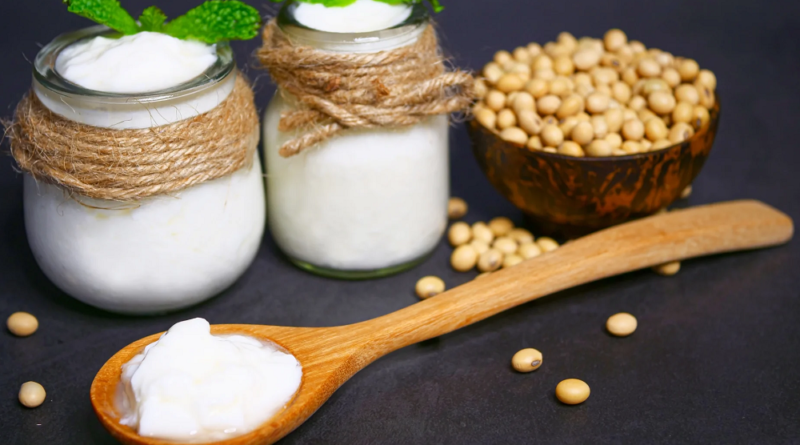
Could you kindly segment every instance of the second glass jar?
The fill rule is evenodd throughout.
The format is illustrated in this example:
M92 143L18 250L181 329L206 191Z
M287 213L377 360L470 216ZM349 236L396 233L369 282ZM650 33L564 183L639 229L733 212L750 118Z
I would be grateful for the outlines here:
M280 146L297 134L278 130L281 113L297 108L290 94L278 91L266 110L263 128L267 183L269 223L275 241L295 264L314 273L343 278L361 279L383 276L409 268L421 261L434 249L446 229L449 192L449 117L445 115L431 117L412 127L357 130L351 130L289 158L280 157ZM280 29L294 42L321 50L346 53L366 53L390 50L415 43L430 22L425 6L416 3L408 20L392 28L373 32L348 34L323 32L305 27L294 20L292 4L285 7L277 19Z

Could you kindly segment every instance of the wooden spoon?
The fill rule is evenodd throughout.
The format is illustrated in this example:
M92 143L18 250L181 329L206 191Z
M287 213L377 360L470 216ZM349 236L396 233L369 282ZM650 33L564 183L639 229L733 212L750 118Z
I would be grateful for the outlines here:
M736 201L661 214L605 230L567 244L557 250L469 283L386 316L348 326L324 328L301 328L248 325L212 325L212 334L241 334L271 340L292 353L302 365L303 375L300 388L284 410L250 433L217 443L227 445L272 444L295 429L314 413L342 384L360 370L384 355L409 345L448 333L523 303L569 288L604 278L665 263L699 256L779 245L787 242L793 236L793 222L787 215L757 201ZM122 366L162 334L156 334L133 343L115 354L98 373L91 387L91 401L99 419L112 435L123 443L141 445L171 444L175 442L142 437L129 427L121 425L114 403Z

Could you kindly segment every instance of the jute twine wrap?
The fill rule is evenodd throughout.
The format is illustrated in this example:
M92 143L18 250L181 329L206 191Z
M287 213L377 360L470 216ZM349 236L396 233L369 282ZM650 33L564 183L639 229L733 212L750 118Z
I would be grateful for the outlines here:
M251 164L259 138L259 121L253 98L253 91L241 74L237 73L234 89L222 103L208 112L173 124L144 129L115 130L77 123L53 113L40 102L35 93L31 92L17 105L15 120L7 129L12 154L20 169L32 175L35 179L59 185L68 191L92 198L119 201L133 201L157 195L173 193L207 181L225 176Z
M347 129L404 126L415 125L430 116L451 113L466 109L471 104L473 79L470 74L460 71L447 72L433 25L429 26L415 43L397 49L370 54L334 53L292 43L273 20L264 29L262 46L257 53L260 60L281 90L294 96L301 105L300 109L283 113L279 125L281 131L302 130L299 136L285 143L280 149L280 156L290 157Z

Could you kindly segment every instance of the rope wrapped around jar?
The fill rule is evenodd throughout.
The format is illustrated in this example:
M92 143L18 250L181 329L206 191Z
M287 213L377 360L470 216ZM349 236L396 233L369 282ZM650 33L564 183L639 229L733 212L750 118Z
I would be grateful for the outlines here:
M37 180L55 184L70 192L97 199L120 201L136 201L152 196L173 193L207 181L222 177L251 165L259 138L259 122L252 89L242 74L237 72L233 90L223 102L206 113L168 125L143 129L118 130L87 125L67 119L51 111L31 91L17 106L14 121L7 126L7 136L10 140L11 152L19 168Z
M474 79L470 74L459 70L447 72L433 25L429 25L414 44L392 50L363 54L328 52L293 43L280 29L274 19L264 29L262 46L256 54L282 92L291 94L301 105L300 109L282 113L279 125L279 131L300 130L299 135L284 144L279 152L282 157L291 157L348 129L359 129L415 125L428 117L465 110L471 104Z

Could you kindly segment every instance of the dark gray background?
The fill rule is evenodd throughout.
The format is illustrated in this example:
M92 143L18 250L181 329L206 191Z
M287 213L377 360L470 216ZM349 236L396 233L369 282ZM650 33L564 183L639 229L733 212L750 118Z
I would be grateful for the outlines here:
M759 252L726 255L686 262L679 276L664 279L646 270L578 288L510 311L447 336L402 350L376 362L347 383L314 417L283 441L287 444L329 444L658 443L800 443L800 244L796 241L787 246ZM757 198L780 208L796 219L800 216L799 147L800 1L671 0L608 1L444 0L448 10L437 17L447 49L458 65L479 69L495 52L529 42L553 40L560 30L599 37L609 27L620 27L647 45L694 58L717 73L724 102L720 132L711 159L697 181L690 205L742 198ZM474 274L458 274L448 268L449 249L444 243L424 265L395 277L367 282L340 282L308 275L288 265L267 236L255 263L239 283L214 300L182 312L159 318L134 318L111 315L76 302L59 291L41 274L28 249L22 218L21 175L14 172L9 157L0 159L0 319L19 309L37 314L42 327L32 338L19 339L0 332L0 444L113 444L91 412L88 394L93 375L114 352L130 342L191 317L204 316L213 323L259 323L299 326L330 326L367 320L414 303L413 283L424 274L438 274L451 286L471 280ZM58 0L0 1L0 115L8 116L30 84L30 63L40 46L60 33L89 25L89 21L68 14ZM470 201L469 222L506 214L521 223L521 215L493 190L475 165L463 125L452 129L452 192ZM552 393L559 380L572 377L584 379L593 388L589 402L575 408L559 405ZM625 339L613 339L602 330L607 316L620 311L630 311L640 319L637 334ZM544 366L532 375L515 374L508 364L513 353L524 347L536 347L544 353ZM15 399L20 383L29 380L41 382L49 392L46 403L35 411L22 408ZM249 68L250 77L258 79L258 103L262 110L273 91L267 78ZM161 1L163 9L173 17L199 2L194 0ZM260 42L234 43L241 65L252 65L250 55ZM150 1L123 0L124 5L137 14ZM260 0L265 15L276 7Z

